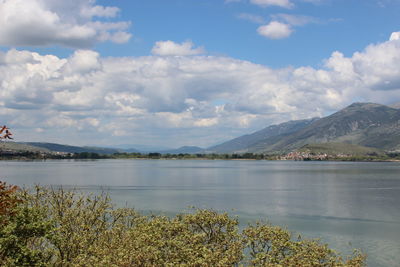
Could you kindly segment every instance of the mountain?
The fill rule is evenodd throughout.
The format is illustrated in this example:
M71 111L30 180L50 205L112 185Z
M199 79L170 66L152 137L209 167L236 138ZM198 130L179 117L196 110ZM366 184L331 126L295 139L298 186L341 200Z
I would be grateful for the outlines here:
M376 148L367 147L363 146L345 143L336 143L331 143L309 144L308 144L298 149L297 150L297 151L304 152L310 152L320 154L320 153L331 154L347 154L357 155L380 154L383 152L382 151Z
M254 133L238 137L218 145L204 149L193 146L186 146L176 149L156 149L148 152L154 152L176 154L217 153L284 153L301 149L342 152L347 151L353 151L359 153L372 153L382 151L400 151L400 110L397 106L393 107L372 103L353 103L353 104L327 117L292 121L270 126ZM14 151L61 152L74 153L89 152L101 154L111 154L125 151L117 148L84 147L64 145L51 143L29 142L25 143L9 142L0 142L0 151ZM139 148L129 150L129 152L143 151ZM326 144L322 146L317 144Z
M175 149L160 151L161 154L190 154L203 153L204 151L204 149L196 146L182 146L182 147Z
M46 148L33 146L28 144L15 142L6 142L2 141L1 143L0 141L0 152L5 151L24 152L28 151L33 152L50 152L50 150Z
M278 132L285 123L268 127L260 131L253 134L240 137L224 143L220 145L224 148L225 153L238 151L238 146L241 151L259 153L263 152L270 153L285 153L299 148L308 144L331 143L346 143L386 150L400 150L400 109L393 108L383 105L371 103L353 103L353 104L329 116L319 119L315 119L304 124L299 124L297 128L288 127L288 131ZM269 134L262 137L261 132L270 130ZM253 136L261 137L254 143ZM288 122L291 123L299 122L301 121Z
M131 153L140 153L142 152L134 148L129 148L127 149L121 149L122 152Z
M400 109L400 102L396 103L390 105L391 108Z
M121 144L117 145L114 145L111 147L119 149L125 152L132 153L138 153L136 152L145 153L151 152L164 151L170 150L174 149L170 147L158 146L147 145L139 144Z
M24 144L38 148L42 148L46 149L50 151L57 152L77 153L88 152L102 154L111 154L120 152L120 150L116 149L109 148L93 147L84 147L65 145L52 143L32 142L26 142Z
M314 119L303 120L299 120L291 121L276 125L269 126L261 130L254 133L242 136L212 147L207 148L207 152L218 153L232 153L253 152L252 149L260 144L262 145L267 139L271 143L284 137L294 133L300 130L314 122L318 120L318 118L312 118Z

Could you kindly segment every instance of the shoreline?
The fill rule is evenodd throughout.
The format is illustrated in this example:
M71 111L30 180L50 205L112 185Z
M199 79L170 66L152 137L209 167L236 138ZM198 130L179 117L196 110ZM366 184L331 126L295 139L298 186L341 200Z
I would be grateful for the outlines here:
M197 157L189 158L178 157L158 158L134 157L106 157L94 158L56 158L48 157L40 158L18 157L12 157L8 158L0 157L0 161L49 161L67 160L76 161L80 161L113 160L176 160L178 161L197 160L201 161L206 160L213 160L236 161L275 161L304 162L400 162L400 159L354 159L350 158L332 159L316 160L318 159L305 159L301 160L287 159L271 159L241 158L206 158L208 157L200 158L195 158Z

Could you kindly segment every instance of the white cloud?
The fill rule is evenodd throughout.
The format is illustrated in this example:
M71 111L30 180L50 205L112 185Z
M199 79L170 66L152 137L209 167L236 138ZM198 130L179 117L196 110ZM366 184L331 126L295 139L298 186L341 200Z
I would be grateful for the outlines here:
M362 79L369 88L376 90L391 90L400 88L400 69L394 66L400 62L400 40L391 38L389 42L387 42L375 45L369 45L363 53L357 52L354 54L352 59L355 73Z
M68 47L79 48L89 47L93 45L97 42L110 41L118 43L127 42L131 35L126 31L130 24L129 22L104 22L96 21L94 17L99 17L114 18L120 10L115 7L107 7L96 5L94 0L59 1L47 0L4 0L0 2L0 45L13 46L39 46L60 45Z
M289 37L293 32L293 26L303 26L310 23L317 23L318 21L317 19L309 16L299 15L284 14L275 14L271 16L273 20L268 24L261 26L257 29L258 34L259 34L270 39L281 39Z
M264 7L273 6L277 6L285 8L291 8L294 6L293 3L288 0L250 0L250 3Z
M156 55L165 56L185 56L202 54L205 52L203 48L193 48L194 44L190 41L183 42L182 44L179 44L169 40L167 41L162 41L156 42L156 43L152 50L152 54Z
M99 61L99 54L96 52L89 50L76 50L73 55L64 66L63 68L64 68L65 73L75 73L82 74L96 70L100 69L101 65Z
M289 37L292 34L294 26L303 26L312 23L317 23L320 21L312 16L298 15L280 13L271 15L272 20L269 24L261 26L256 31L261 35L266 37L270 39L281 39ZM291 0L250 0L250 3L263 7L277 6L289 9L293 8L295 6ZM264 23L264 19L259 16L251 14L243 13L238 16L238 18L250 21L257 23L262 24ZM300 0L298 1L306 2L314 4L319 4L325 0Z
M95 6L84 6L81 10L80 14L84 17L91 18L96 16L99 17L107 17L111 18L116 16L119 12L119 8L115 7L105 7L97 5Z
M393 32L390 37L390 41L399 40L400 40L400 32Z
M208 56L191 56L168 57L158 55L134 58L102 58L98 53L88 50L78 50L67 59L25 51L10 50L4 53L0 51L0 114L2 122L12 127L17 140L31 140L81 144L137 142L150 143L156 140L175 146L192 143L193 137L199 145L205 146L230 137L261 128L269 124L291 120L324 115L328 112L340 109L356 100L384 103L400 102L400 40L393 40L369 46L364 50L349 57L335 51L325 62L322 68L307 67L275 69L249 62L226 57Z
M213 126L217 124L218 124L218 118L201 118L203 119L198 119L193 122L194 126L201 127L208 127Z
M257 29L258 34L259 34L270 39L281 39L289 37L292 33L293 31L290 26L290 25L276 21L273 21L269 23L269 24L261 26Z
M307 24L319 22L317 21L319 20L313 17L301 15L284 14L280 13L282 14L276 14L272 15L272 18L275 20L281 20L293 26L303 26Z

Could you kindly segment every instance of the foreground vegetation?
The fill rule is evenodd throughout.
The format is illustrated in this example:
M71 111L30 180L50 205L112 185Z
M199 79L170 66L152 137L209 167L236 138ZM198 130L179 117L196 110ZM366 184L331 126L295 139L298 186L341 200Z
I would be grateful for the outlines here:
M238 221L227 214L209 210L194 210L193 213L180 214L173 218L158 215L145 216L129 208L115 208L106 194L90 195L72 191L39 187L28 190L22 190L0 182L0 266L7 266L277 266L365 266L365 256L356 251L350 257L343 259L326 245L322 244L318 241L292 237L290 232L282 228L265 223L255 223L240 231L238 227Z

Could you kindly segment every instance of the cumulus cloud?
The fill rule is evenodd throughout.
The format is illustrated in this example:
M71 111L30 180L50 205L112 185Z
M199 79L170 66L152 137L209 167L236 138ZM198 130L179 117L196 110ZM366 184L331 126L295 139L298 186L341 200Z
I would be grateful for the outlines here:
M272 21L265 25L260 26L257 30L258 34L259 34L270 39L281 39L289 37L293 31L293 27L302 26L312 23L317 23L320 21L315 18L310 16L289 14L280 13L280 14L271 14ZM250 3L263 7L276 6L289 9L294 8L293 2L289 0L250 0ZM237 16L238 18L261 24L265 23L262 17L255 15L246 13L242 13ZM318 4L325 0L298 0L307 3Z
M114 18L118 14L119 9L115 7L107 7L95 5L95 1L91 0L62 1L44 0L4 0L0 2L0 45L13 46L40 46L59 45L68 47L79 48L89 47L93 45L97 42L110 41L117 43L127 42L131 36L127 31L131 22L104 22L95 19L104 18Z
M390 37L390 41L399 40L400 40L400 32L393 32Z
M385 103L400 101L400 39L392 38L385 42L369 46L348 58L338 51L333 53L324 63L322 68L307 67L274 69L246 61L226 57L193 55L176 57L155 55L143 57L113 57L103 58L96 52L89 50L78 50L69 57L63 58L26 51L11 50L0 53L0 115L3 121L14 128L19 139L44 141L43 136L49 141L68 143L117 143L121 139L146 143L160 140L177 146L190 143L195 137L197 144L206 146L252 130L257 130L272 123L324 115L356 101L367 101Z
M310 16L301 15L297 15L280 13L281 14L276 14L272 15L272 18L275 20L281 20L293 26L303 26L307 24L313 23L317 23L318 21L319 20L315 18Z
M154 55L167 56L185 56L202 54L205 52L203 48L199 47L200 48L196 48L192 47L195 45L190 41L187 41L180 44L176 43L172 41L168 40L169 41L162 41L156 42L156 43L152 49L152 54Z
M261 26L257 29L258 34L259 34L270 39L281 39L289 37L292 33L293 31L290 26L290 25L276 21L273 21L269 23L269 24Z
M307 24L314 23L318 23L318 19L309 16L286 14L282 13L280 14L275 14L271 15L273 20L269 23L265 25L261 26L257 29L258 34L271 39L281 39L289 37L293 32L293 27L303 26Z
M292 2L288 0L250 0L250 3L260 6L264 7L273 6L277 6L285 8L291 8L294 6Z

